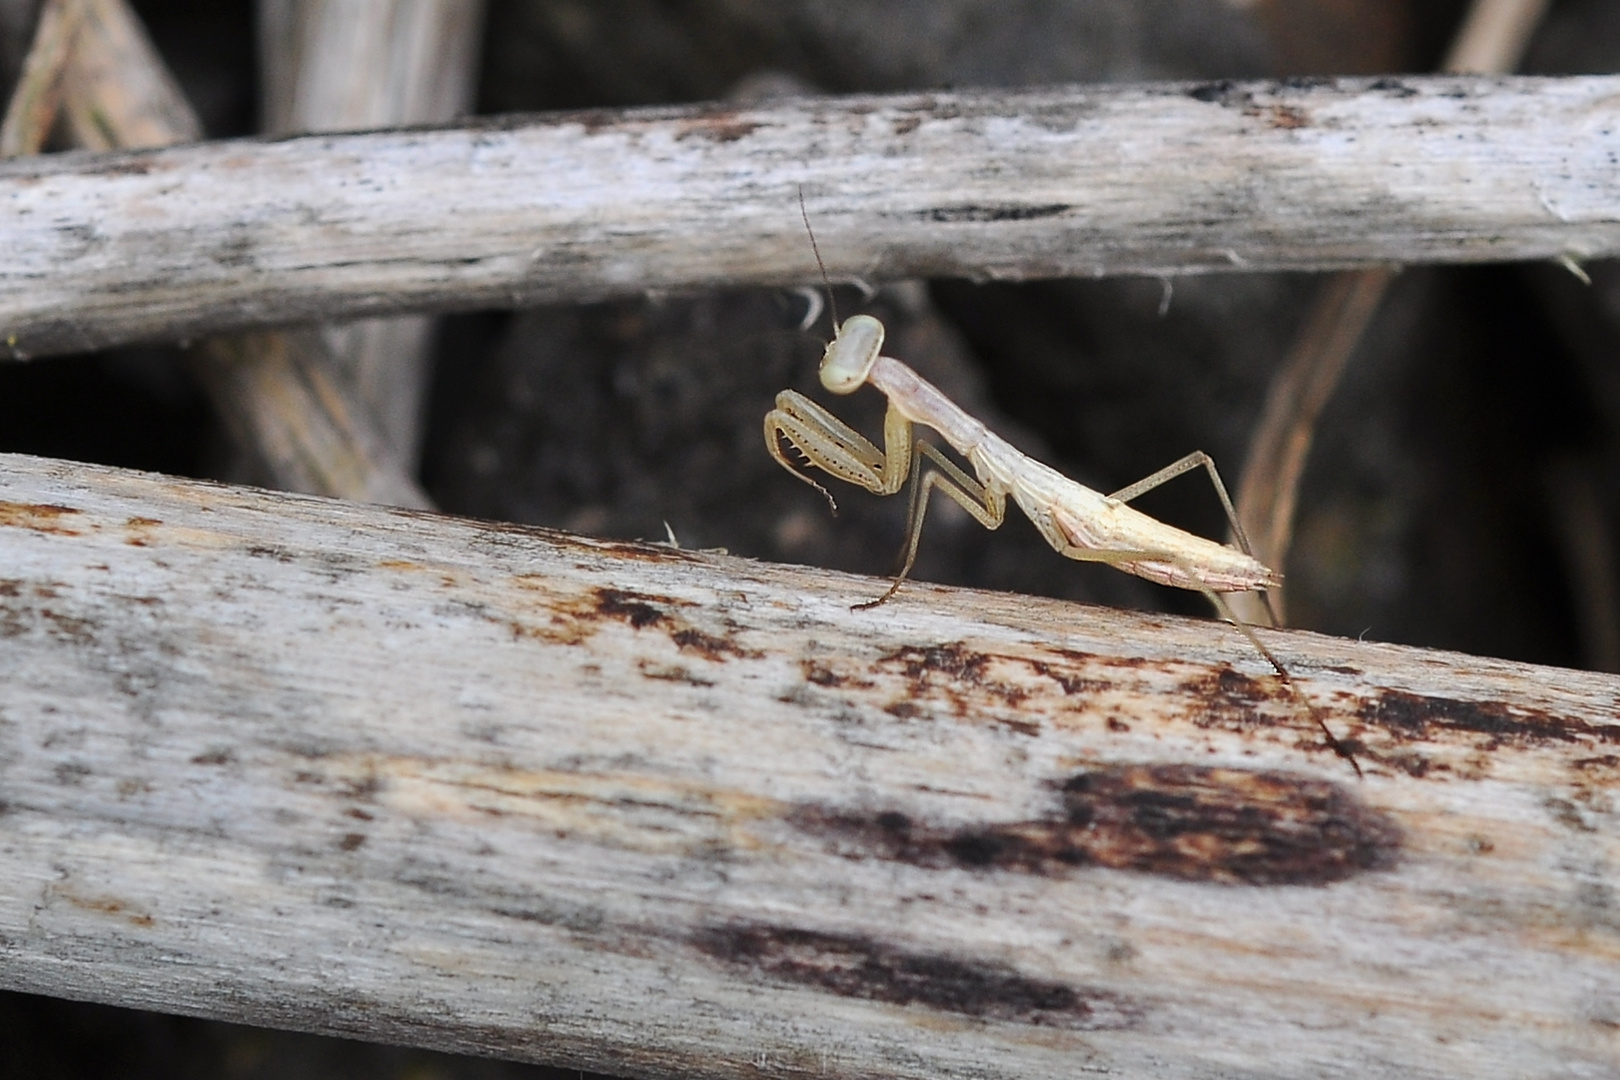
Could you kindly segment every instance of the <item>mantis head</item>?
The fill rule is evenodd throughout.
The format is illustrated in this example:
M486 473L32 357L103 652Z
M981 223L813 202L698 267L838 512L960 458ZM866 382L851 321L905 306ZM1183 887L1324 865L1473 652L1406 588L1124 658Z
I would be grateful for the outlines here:
M884 325L876 318L868 315L855 315L844 322L825 351L820 367L820 380L827 390L836 394L848 394L860 387L879 357L885 335Z

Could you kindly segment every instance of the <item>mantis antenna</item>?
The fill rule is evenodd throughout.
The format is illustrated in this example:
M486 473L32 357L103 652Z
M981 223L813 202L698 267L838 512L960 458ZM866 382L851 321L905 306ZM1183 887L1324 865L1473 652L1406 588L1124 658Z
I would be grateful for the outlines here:
M798 187L798 200L804 225L825 287L833 325L834 335L836 337L841 324L839 319L830 279L819 251L819 247L808 216L802 183Z

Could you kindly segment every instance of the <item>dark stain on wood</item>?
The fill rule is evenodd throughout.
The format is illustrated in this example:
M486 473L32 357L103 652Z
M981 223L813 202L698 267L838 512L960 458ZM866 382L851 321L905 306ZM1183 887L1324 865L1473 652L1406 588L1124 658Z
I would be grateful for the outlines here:
M74 508L57 504L41 504L0 501L0 527L12 527L23 528L42 533L71 536L82 535L82 530L70 527L69 521L82 512Z
M49 608L41 608L40 617L48 624L48 633L56 639L70 642L78 646L89 646L95 643L94 624L91 620L62 613Z
M1277 104L1270 107L1267 113L1267 118L1270 125L1275 128L1287 130L1302 128L1309 126L1310 121L1307 113L1297 106Z
M906 699L889 704L884 711L906 719L923 713L915 702L942 696L958 717L981 711L987 697L1016 710L1032 696L1028 686L990 678L988 673L993 661L1018 659L997 656L973 649L960 642L950 642L936 645L903 647L880 657L873 670L895 672L909 683ZM989 718L994 722L1026 734L1037 734L1041 727L1035 718L1002 715Z
M1136 1026L1144 1010L1137 1003L1114 993L1028 977L1004 964L906 950L862 936L834 934L768 924L744 924L702 929L691 941L703 953L729 966L777 981L812 987L841 996L905 1006L915 1005L985 1020L1085 1030L1118 1030Z
M1290 696L1286 687L1279 678L1270 677L1254 678L1224 664L1201 672L1180 682L1176 688L1192 702L1191 720L1197 727L1246 733L1264 725L1278 723L1277 719L1263 712L1262 707L1273 701L1281 702L1298 712L1298 721L1282 720L1283 725L1294 721L1307 728L1313 724L1308 711Z
M983 673L990 659L987 654L969 648L959 641L929 646L905 646L880 658L879 665L897 665L905 677L912 680L923 680L938 674L976 686L981 684Z
M1055 203L1034 205L1009 204L997 205L963 205L947 207L936 207L921 213L926 220L943 223L978 223L1035 220L1063 215L1073 209L1072 204Z
M1470 701L1384 689L1363 703L1356 713L1359 719L1399 739L1427 739L1440 732L1462 732L1487 736L1492 746L1508 743L1539 744L1586 742L1604 744L1620 743L1620 723L1604 725L1535 708L1511 706L1498 701Z
M713 661L721 661L732 657L757 658L763 655L759 650L745 648L729 638L707 633L667 609L675 607L694 607L693 603L662 595L641 593L599 586L580 597L561 602L556 608L563 621L557 629L548 631L514 627L518 632L577 644L595 632L595 625L605 620L621 621L638 630L653 629L662 630L681 651L693 653Z
M1035 673L1056 683L1066 695L1081 695L1110 689L1116 684L1111 680L1078 675L1072 671L1066 671L1052 663L1036 660L1029 665ZM1094 655L1075 652L1071 650L1060 650L1070 662L1097 660Z
M295 561L294 555L286 549L278 546L258 545L253 545L244 550L249 557L270 559L283 564L289 564Z
M125 524L127 532L125 543L134 546L144 547L150 545L153 530L163 524L161 520L142 516L135 516L127 519Z
M591 551L622 559L656 564L675 563L694 563L703 561L701 552L687 551L656 543L601 540L592 538L588 541ZM555 536L566 536L566 534L550 534L546 539L555 541Z
M673 598L664 597L652 597L616 589L598 588L595 592L597 613L624 621L637 630L658 625L668 618L665 612L645 600L656 599L663 603L674 604Z
M643 660L638 662L637 667L642 676L652 680L674 682L702 688L712 687L716 685L714 681L697 675L681 665L662 665Z
M1187 96L1197 101L1239 110L1245 116L1259 119L1272 129L1293 130L1308 127L1312 122L1309 112L1299 105L1268 99L1284 97L1291 94L1318 90L1334 85L1332 80L1301 77L1254 83L1237 83L1230 80L1222 80L1195 85L1186 91Z
M1224 105L1238 104L1245 105L1252 99L1252 94L1231 80L1224 79L1198 84L1191 87L1186 91L1187 96L1199 102Z
M89 766L81 762L64 762L57 765L53 771L53 777L56 783L63 786L79 786L92 774Z
M1418 90L1402 79L1391 77L1382 77L1369 84L1369 89L1380 92L1399 99L1411 98L1419 94Z
M1394 865L1403 842L1400 830L1387 816L1367 806L1337 784L1280 773L1174 765L1122 765L1079 772L1060 785L1060 811L1041 819L984 825L938 826L893 810L862 814L814 806L802 807L788 817L796 827L826 838L845 857L887 859L925 867L1015 872L1054 876L1089 867L1150 873L1178 879L1248 885L1323 885Z
M865 666L861 665L860 674L846 669L854 665L839 665L831 661L816 659L802 659L800 663L800 669L806 681L813 685L829 689L844 689L863 690L870 689L876 685L874 681L865 677Z

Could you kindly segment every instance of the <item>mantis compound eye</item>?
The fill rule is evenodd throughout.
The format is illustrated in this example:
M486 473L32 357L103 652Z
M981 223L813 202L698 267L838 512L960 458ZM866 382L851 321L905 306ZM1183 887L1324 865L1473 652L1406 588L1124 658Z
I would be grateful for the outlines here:
M882 323L870 315L856 315L845 321L832 342L827 347L820 368L820 378L824 387L831 392L841 394L851 393L863 383L878 358L883 344L885 331Z

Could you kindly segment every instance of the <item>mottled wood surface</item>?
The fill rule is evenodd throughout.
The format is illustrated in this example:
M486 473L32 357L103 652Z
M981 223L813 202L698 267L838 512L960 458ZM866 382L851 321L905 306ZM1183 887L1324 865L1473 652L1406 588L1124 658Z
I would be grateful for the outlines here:
M1355 266L1369 263L1594 258L1620 252L1619 77L1556 79L1446 77L1309 82L1172 84L808 100L750 108L707 106L496 119L457 129L216 144L106 157L67 156L0 166L1 324L14 355L30 356L260 325L425 310L532 304L648 291L816 281L796 202L802 186L832 276L1020 278Z
M880 582L828 572L11 456L0 472L0 985L47 994L575 1065L629 1076L1040 1077L1598 1077L1620 1070L1620 918L1616 914L1617 678L1290 632L1262 632L1367 771L1358 782L1236 633L1223 625L916 584L880 610L851 612Z

